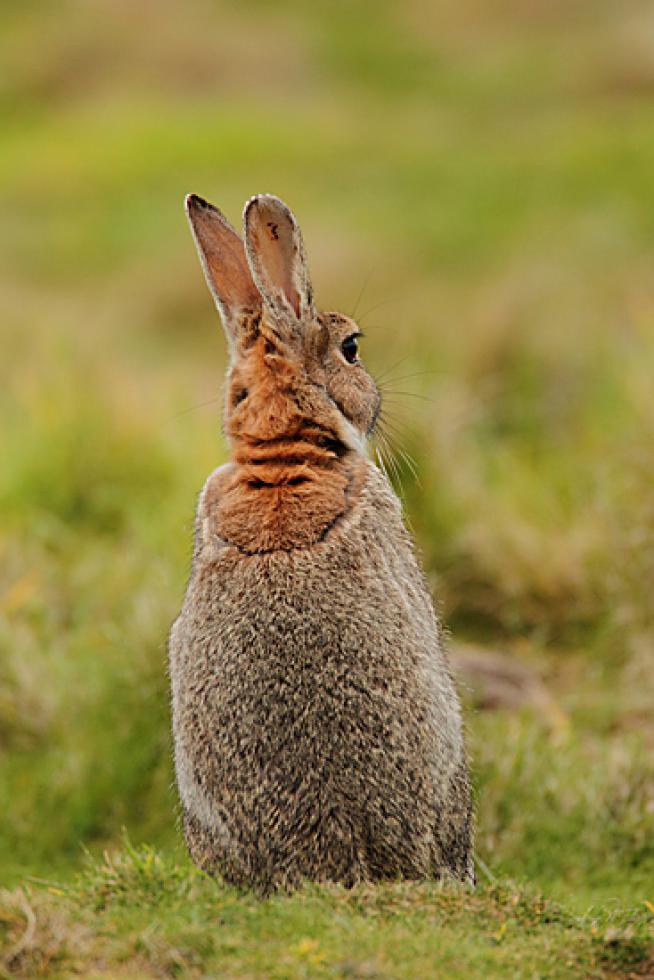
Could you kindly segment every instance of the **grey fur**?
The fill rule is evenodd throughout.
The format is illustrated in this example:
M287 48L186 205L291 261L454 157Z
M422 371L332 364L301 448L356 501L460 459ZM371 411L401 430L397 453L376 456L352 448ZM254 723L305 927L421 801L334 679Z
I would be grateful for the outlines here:
M298 887L304 879L352 884L363 881L449 877L473 883L471 799L459 703L442 648L440 628L402 517L400 504L385 476L369 461L360 459L361 487L344 514L310 547L249 554L217 535L213 516L216 474L212 474L199 500L192 571L183 607L170 633L170 661L176 772L188 846L195 863L230 882L265 892Z

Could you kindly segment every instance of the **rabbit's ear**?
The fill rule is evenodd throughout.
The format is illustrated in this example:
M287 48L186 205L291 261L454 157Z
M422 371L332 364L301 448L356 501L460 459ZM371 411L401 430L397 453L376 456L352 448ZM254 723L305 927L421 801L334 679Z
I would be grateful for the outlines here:
M196 195L188 195L184 203L207 282L220 313L230 343L236 338L241 312L261 310L262 298L253 281L247 261L242 240L224 216L217 208Z
M278 314L291 312L299 321L314 317L313 294L300 229L290 209L279 199L270 195L257 195L248 201L244 210L245 244L247 256L254 281L267 304Z

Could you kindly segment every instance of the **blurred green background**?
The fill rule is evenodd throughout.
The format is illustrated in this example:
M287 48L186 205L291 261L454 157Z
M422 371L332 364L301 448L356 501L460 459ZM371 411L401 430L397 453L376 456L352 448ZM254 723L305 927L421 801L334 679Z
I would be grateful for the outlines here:
M226 348L183 215L183 195L193 190L218 204L237 224L244 199L261 190L287 199L302 224L320 305L357 313L366 335L362 355L386 387L397 484L452 637L453 660L473 650L483 663L520 665L523 692L493 709L474 689L466 695L470 747L479 801L478 852L492 873L527 880L573 902L654 898L654 493L654 8L650 1L470 0L375 2L47 2L4 0L0 9L0 243L1 443L0 490L0 880L69 874L88 849L111 848L125 826L132 839L182 854L172 781L166 658L166 633L181 603L189 561L195 493L226 453L219 422Z

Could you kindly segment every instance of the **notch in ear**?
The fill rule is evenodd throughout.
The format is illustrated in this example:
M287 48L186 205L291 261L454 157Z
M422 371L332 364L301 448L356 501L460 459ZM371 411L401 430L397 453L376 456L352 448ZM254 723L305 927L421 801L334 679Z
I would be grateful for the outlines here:
M255 285L248 265L242 240L221 212L199 196L191 194L185 198L185 207L206 279L221 316L224 328L231 344L235 339L239 323L239 314L247 310L257 311L261 309L262 301L261 294Z
M279 199L270 195L257 195L247 202L244 212L245 248L253 279L269 307L278 314L291 313L300 321L315 317L312 288L301 233L296 220L289 208Z

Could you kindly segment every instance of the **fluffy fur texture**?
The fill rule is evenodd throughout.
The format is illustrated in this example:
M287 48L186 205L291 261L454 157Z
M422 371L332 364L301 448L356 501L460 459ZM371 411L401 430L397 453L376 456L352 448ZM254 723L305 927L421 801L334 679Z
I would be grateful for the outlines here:
M275 198L260 195L245 206L245 244L218 211L197 197L187 198L187 208L205 272L225 325L232 356L227 388L226 429L233 447L233 461L211 474L199 499L192 570L183 608L171 631L170 649L176 772L189 851L199 867L262 892L299 886L305 879L354 883L367 880L450 876L472 883L471 802L459 704L443 652L438 624L392 487L362 451L365 435L372 430L379 410L379 393L358 358L351 358L356 325L345 316L316 312L299 228L287 207Z

